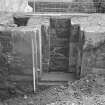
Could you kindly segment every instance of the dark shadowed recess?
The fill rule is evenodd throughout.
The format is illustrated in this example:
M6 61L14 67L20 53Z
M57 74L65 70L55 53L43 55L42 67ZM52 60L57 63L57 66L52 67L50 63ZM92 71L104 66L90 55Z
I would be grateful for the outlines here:
M14 21L14 25L15 23L18 27L21 26L26 26L28 22L29 18L30 17L13 17Z

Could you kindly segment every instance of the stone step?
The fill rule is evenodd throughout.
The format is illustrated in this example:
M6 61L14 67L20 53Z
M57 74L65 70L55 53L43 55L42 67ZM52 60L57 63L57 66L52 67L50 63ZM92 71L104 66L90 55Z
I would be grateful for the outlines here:
M59 82L61 81L52 81L54 82L50 81L39 81L38 84L38 86L50 86L61 85L61 86L65 84L66 85L69 83L65 81Z
M76 80L75 74L74 73L70 73L58 72L50 72L46 73L43 73L41 77L41 81L50 82L48 81L53 82L57 82L55 81L61 82L74 81Z

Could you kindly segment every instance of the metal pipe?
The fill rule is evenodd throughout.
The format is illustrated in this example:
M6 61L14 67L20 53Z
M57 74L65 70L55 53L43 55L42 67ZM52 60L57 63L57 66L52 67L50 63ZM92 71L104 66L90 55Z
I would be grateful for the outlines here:
M40 76L42 73L42 40L41 31L41 27L40 25L39 34L39 39L40 51Z
M38 54L37 56L38 52L38 49L37 38L36 34L37 35L36 33L37 29L33 32L35 32L35 39L34 43L35 51L35 71L36 69L35 73L36 79L35 77L36 83L35 85L39 84L38 83L38 64L37 66L38 60Z
M33 70L33 81L34 93L36 90L36 76L35 63L35 55L34 57L35 51L34 53L35 50L34 45L34 41L32 36L32 58Z

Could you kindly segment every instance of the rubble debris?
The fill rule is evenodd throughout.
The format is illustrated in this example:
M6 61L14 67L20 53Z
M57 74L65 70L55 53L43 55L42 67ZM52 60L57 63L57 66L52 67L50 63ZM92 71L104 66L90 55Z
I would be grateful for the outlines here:
M30 104L35 105L105 105L105 75L103 75L89 74L89 75L74 82L68 82L68 85L54 86L46 88L48 89L40 90L38 93L34 94L26 94L23 96L12 98L5 101L6 105L26 105Z

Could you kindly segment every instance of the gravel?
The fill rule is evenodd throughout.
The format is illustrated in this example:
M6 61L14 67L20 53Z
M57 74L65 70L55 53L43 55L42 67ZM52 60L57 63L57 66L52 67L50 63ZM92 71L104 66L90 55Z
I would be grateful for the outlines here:
M40 91L34 94L25 94L24 96L20 96L6 100L2 103L5 105L105 105L105 75L99 75L91 74L85 77L86 78L81 78L81 79L74 82L69 82L67 86L63 85L61 86L57 86L45 87L46 89L41 90Z

